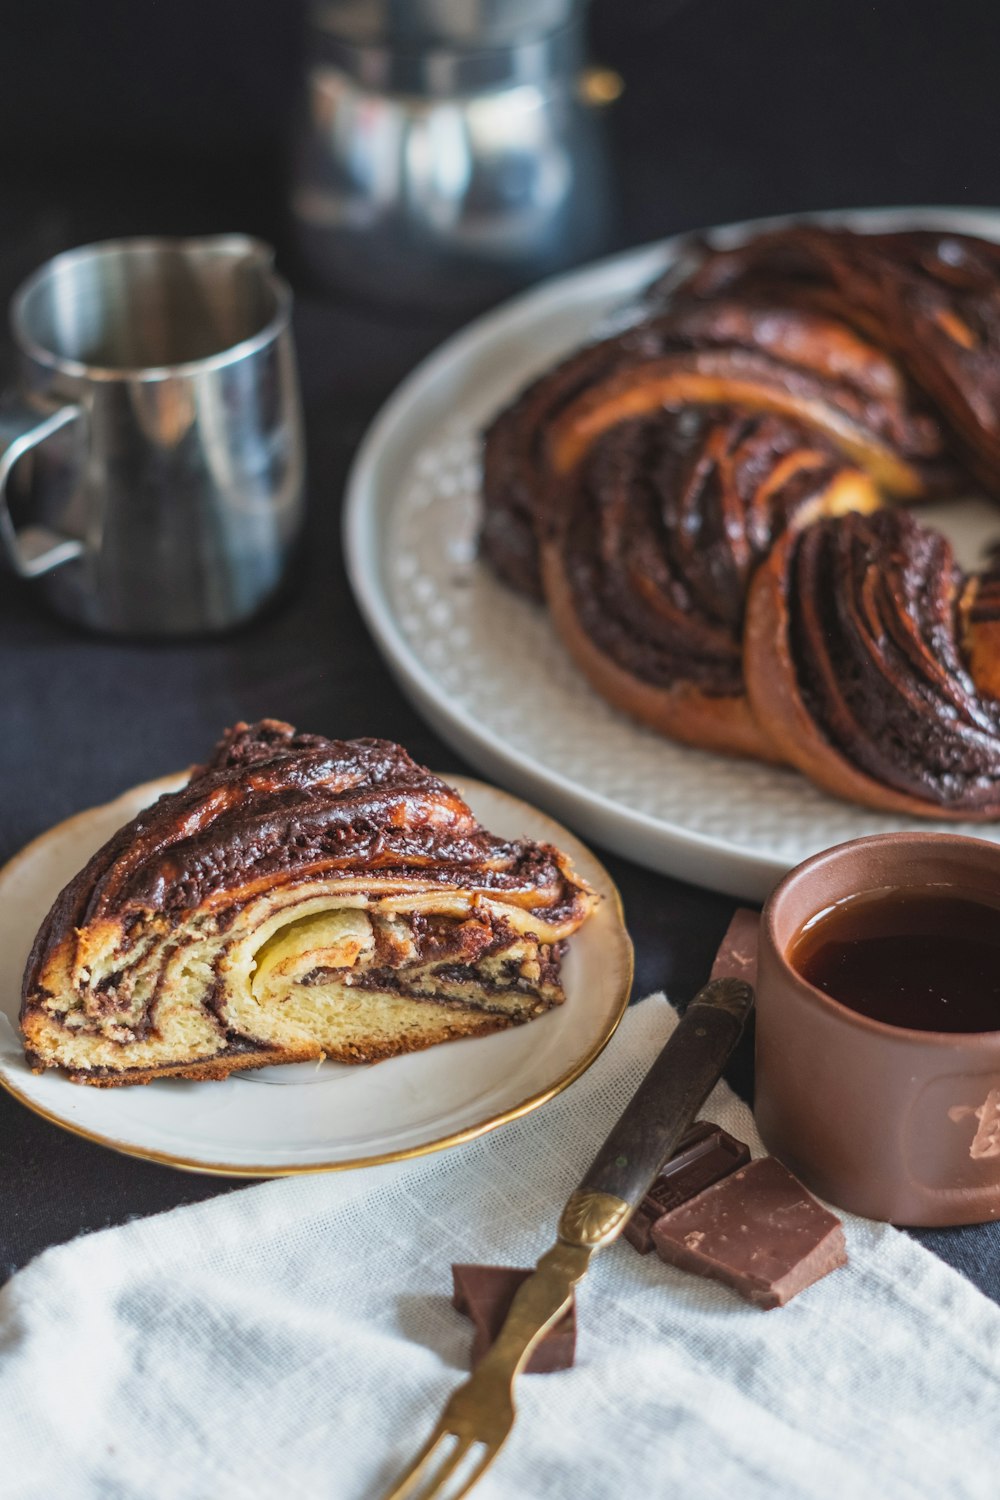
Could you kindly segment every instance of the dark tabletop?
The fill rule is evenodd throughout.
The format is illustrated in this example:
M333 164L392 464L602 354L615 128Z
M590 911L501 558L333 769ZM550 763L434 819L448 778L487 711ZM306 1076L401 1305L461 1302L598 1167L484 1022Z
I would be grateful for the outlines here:
M366 425L397 382L451 330L442 317L385 311L318 294L299 277L285 218L286 167L300 46L300 7L271 0L172 0L170 5L64 1L24 8L0 57L0 302L41 260L70 245L119 234L245 229L276 241L298 292L296 331L307 423L310 510L305 545L286 596L262 620L227 638L180 645L125 643L86 636L47 616L28 588L5 576L0 587L0 859L56 822L133 784L200 759L225 725L269 714L335 736L376 735L402 741L418 759L444 770L471 770L421 721L384 668L350 597L339 544L339 514L346 470ZM888 203L1000 204L999 9L976 1L884 0L710 0L684 5L598 0L591 17L594 53L626 78L626 92L607 118L616 195L609 249L694 226L785 210ZM245 1186L127 1159L68 1135L0 1093L0 1276L75 1234ZM662 987L683 1002L703 980L735 902L604 856L622 891L637 958L636 994ZM1000 1226L920 1233L920 1238L1000 1302ZM750 1051L745 1046L731 1079L744 1094L750 1087Z

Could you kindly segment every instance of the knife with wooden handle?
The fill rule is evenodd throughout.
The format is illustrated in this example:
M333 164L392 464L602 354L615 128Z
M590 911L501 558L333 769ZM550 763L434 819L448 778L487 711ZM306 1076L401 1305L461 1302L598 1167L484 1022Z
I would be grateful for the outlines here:
M698 992L567 1202L560 1218L557 1243L539 1259L534 1273L519 1287L501 1331L473 1378L512 1378L521 1370L537 1343L570 1305L574 1287L587 1270L592 1253L615 1240L669 1158L718 1079L738 1041L754 1003L753 989L741 979L725 978L710 981Z

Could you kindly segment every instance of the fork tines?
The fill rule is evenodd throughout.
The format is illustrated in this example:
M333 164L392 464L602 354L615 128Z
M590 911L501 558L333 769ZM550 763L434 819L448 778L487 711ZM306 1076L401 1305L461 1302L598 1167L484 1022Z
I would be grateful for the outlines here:
M474 1449L486 1449L473 1468L461 1478L459 1488L448 1488L448 1500L461 1500L479 1479L496 1456L500 1445L491 1446L473 1437L460 1435L441 1422L410 1466L385 1496L385 1500L429 1500L445 1494L445 1488ZM428 1468L435 1453L440 1450L449 1438L455 1439L455 1444L432 1473Z

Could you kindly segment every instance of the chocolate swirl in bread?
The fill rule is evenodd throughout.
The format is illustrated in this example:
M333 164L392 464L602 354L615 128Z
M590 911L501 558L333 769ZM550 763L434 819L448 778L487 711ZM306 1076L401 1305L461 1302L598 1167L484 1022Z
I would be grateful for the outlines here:
M736 298L751 304L780 298L786 306L816 308L843 321L898 359L911 381L923 392L966 466L988 493L1000 496L1000 245L974 237L934 230L862 235L813 225L798 225L759 236L732 250L709 252L690 276L672 291L674 302Z
M678 411L699 406L736 407L745 412L777 414L809 429L894 495L913 499L940 492L955 476L939 424L923 406L892 359L841 321L808 309L747 305L732 300L704 306L690 298L688 304L610 339L577 351L535 382L497 416L484 436L482 551L502 580L530 596L542 597L537 546L550 514L554 485L608 428L664 409Z
M663 354L665 347L657 321L649 321L576 351L534 381L498 413L484 434L483 471L483 513L480 541L481 552L499 578L515 590L540 601L544 596L540 567L537 530L552 481L548 451L549 428L576 397L619 369Z
M543 549L545 588L555 625L584 671L607 697L643 721L679 739L768 757L774 753L745 700L742 663L743 618L748 583L754 569L786 525L803 523L812 515L877 504L875 492L865 474L842 462L828 444L787 419L711 407L694 407L620 423L603 432L565 481Z
M35 942L24 978L21 1024L31 1065L64 1067L77 1082L143 1082L159 1074L220 1077L237 1068L327 1056L343 1061L367 1061L524 1021L563 1000L559 971L563 943L589 913L594 898L557 849L525 840L503 841L481 828L459 795L392 743L376 740L332 741L267 721L235 727L182 790L162 797L109 840L57 899Z
M994 818L1000 815L1000 702L982 694L972 675L963 641L968 586L944 537L901 511L821 521L781 541L757 574L751 591L746 634L746 668L750 699L791 762L830 790L879 807L962 818Z
M748 412L770 412L804 424L865 470L889 493L910 499L936 492L952 473L939 424L923 406L891 358L842 322L811 310L724 302L683 306L654 323L658 345L589 385L550 422L547 459L558 474L566 472L594 437L616 423L662 409L702 405L733 406Z
M628 334L580 349L530 385L496 416L484 435L483 476L484 511L480 539L481 550L498 577L514 589L538 600L543 597L536 537L536 516L546 479L545 433L550 419L591 382L631 358L636 347L636 334Z

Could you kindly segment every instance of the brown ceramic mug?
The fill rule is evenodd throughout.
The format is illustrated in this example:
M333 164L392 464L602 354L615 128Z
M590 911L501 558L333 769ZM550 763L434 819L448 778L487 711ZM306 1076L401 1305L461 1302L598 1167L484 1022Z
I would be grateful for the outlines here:
M875 835L836 846L800 864L772 891L762 914L758 957L755 1115L764 1144L821 1196L843 1208L876 1219L911 1225L954 1225L1000 1218L1000 1028L991 1032L947 1033L892 1026L854 1011L804 980L789 962L789 952L806 922L836 902L857 894L895 888L933 887L937 895L948 889L1000 907L1000 844L936 832Z

